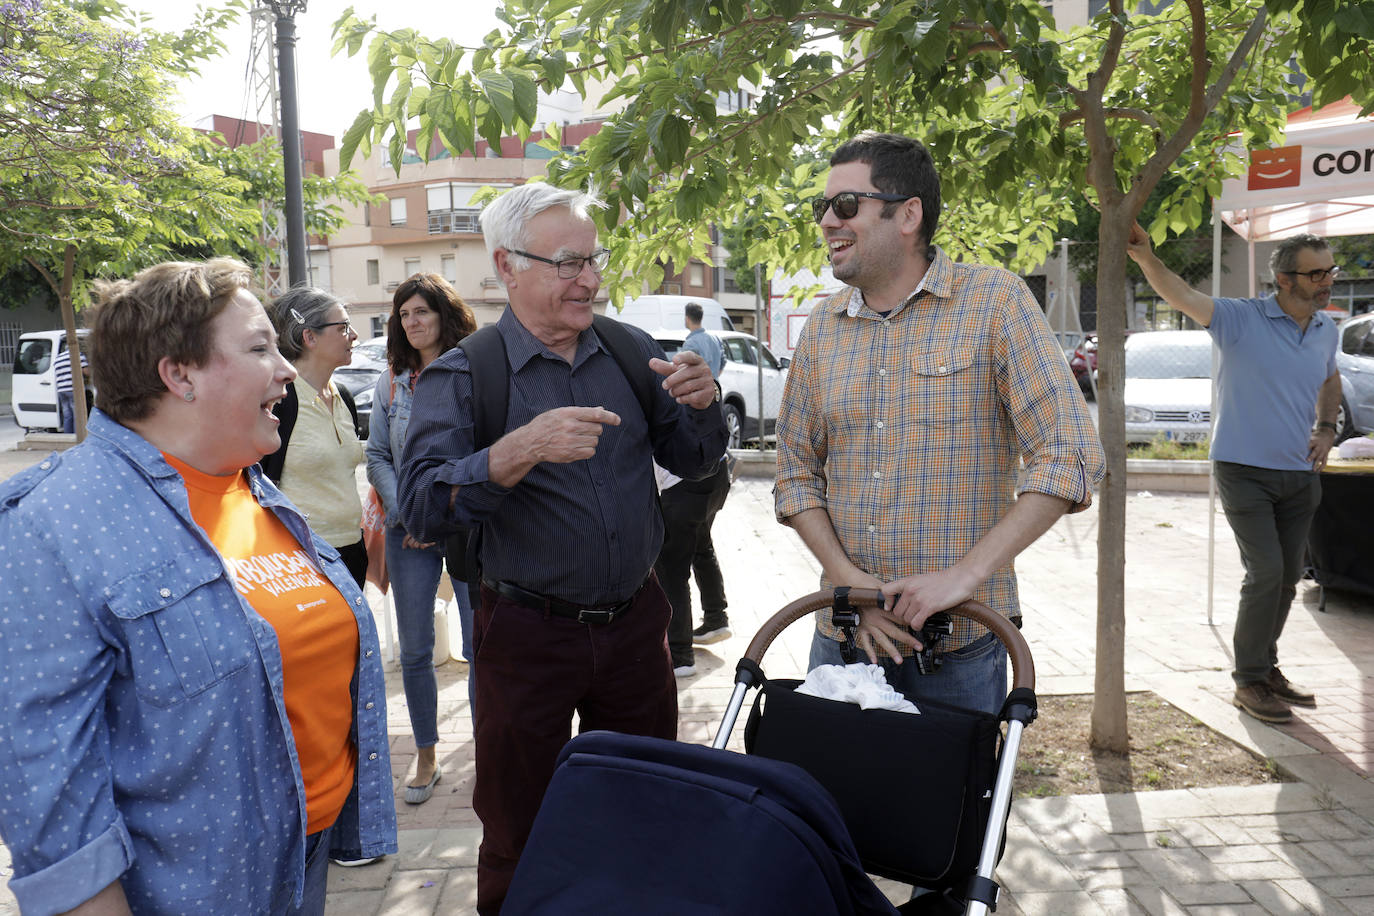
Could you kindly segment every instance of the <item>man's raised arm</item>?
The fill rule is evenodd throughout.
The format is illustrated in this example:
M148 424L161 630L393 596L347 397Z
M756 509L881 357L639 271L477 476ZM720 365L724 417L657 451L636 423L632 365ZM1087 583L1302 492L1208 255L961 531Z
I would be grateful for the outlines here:
M1191 287L1188 283L1168 268L1153 252L1148 233L1137 223L1132 227L1127 244L1127 253L1140 267L1151 287L1175 309L1184 313L1205 327L1210 326L1214 307L1212 298Z

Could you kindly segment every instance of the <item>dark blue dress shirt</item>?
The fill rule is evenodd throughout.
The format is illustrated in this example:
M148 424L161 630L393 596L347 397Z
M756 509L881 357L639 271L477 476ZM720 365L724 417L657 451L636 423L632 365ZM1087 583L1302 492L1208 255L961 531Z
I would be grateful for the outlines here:
M725 450L726 434L717 403L701 411L677 405L648 366L650 357L664 357L661 348L643 331L630 327L644 354L643 372L653 377L653 416L646 418L628 378L591 328L582 333L571 365L535 338L508 308L497 323L511 369L506 430L522 427L544 411L567 406L601 406L619 415L621 425L604 427L593 458L569 463L540 462L512 489L499 486L488 480L488 448L474 452L472 382L466 355L460 347L450 350L425 369L417 383L403 461L399 497L405 529L423 542L441 539L461 525L483 524L481 556L484 577L588 606L616 603L628 597L644 581L656 558L664 535L651 459L686 479L700 479L714 469ZM450 488L460 486L453 510L449 510Z

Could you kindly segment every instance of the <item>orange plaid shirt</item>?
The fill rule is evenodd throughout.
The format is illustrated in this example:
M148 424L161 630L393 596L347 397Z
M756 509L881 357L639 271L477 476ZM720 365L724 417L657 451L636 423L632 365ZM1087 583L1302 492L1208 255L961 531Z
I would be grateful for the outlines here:
M961 559L1010 509L1018 492L1035 491L1067 499L1077 512L1087 507L1105 470L1102 449L1084 401L1036 300L1018 276L1000 268L954 263L939 249L918 290L885 317L868 308L857 288L831 297L809 316L790 367L778 419L775 512L780 522L811 508L825 509L841 545L855 564L883 581L946 569ZM973 597L1007 617L1018 613L1016 579L1010 564L985 580ZM948 649L957 649L986 632L978 625L958 617ZM818 614L818 630L833 638L839 636L827 609Z

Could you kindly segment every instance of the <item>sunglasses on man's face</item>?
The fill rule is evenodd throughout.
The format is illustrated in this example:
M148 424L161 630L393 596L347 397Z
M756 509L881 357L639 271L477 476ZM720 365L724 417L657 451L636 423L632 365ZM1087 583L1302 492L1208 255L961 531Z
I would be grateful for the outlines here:
M889 202L897 202L912 199L913 195L906 195L876 192L843 191L829 198L816 197L811 202L815 222L819 224L829 209L833 208L836 217L842 220L850 219L857 215L862 197Z

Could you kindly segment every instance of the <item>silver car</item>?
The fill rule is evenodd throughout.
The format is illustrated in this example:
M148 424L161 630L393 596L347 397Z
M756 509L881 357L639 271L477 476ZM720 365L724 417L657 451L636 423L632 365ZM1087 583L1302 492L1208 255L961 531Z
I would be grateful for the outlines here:
M1341 324L1340 346L1335 358L1341 378L1342 397L1337 422L1337 441L1374 431L1374 312L1350 318Z
M1126 440L1128 444L1147 444L1157 439L1186 443L1200 443L1209 439L1211 428L1211 389L1212 343L1207 331L1153 331L1133 334L1125 342L1125 414Z
M721 392L721 407L729 438L728 447L737 449L746 441L756 441L759 437L759 417L762 413L764 437L773 436L789 360L779 360L751 334L733 331L709 331L723 346L725 364L718 381ZM669 358L680 349L686 336L686 331L661 329L652 333ZM760 375L762 379L762 412L760 407L759 391Z

